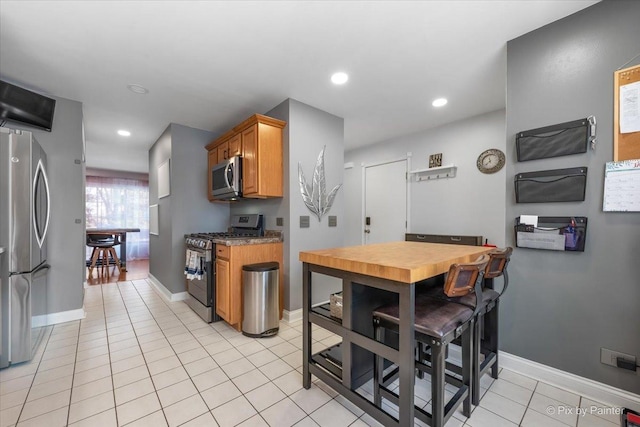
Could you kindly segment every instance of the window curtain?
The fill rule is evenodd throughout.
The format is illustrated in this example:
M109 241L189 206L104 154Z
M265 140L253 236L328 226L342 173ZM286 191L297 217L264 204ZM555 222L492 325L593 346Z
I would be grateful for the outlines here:
M93 176L86 176L86 228L140 228L140 233L127 233L127 260L144 259L149 259L149 190L148 181L133 179Z

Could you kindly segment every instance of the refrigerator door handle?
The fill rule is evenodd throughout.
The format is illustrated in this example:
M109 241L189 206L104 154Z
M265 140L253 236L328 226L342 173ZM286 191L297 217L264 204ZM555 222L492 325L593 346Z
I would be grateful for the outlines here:
M50 217L50 195L48 178L41 158L38 163L34 177L33 186L33 197L37 199L38 195L37 187L39 180L42 179L45 187L46 209L46 217L44 226L41 230L39 226L38 221L39 212L34 212L33 218L35 234L39 247L42 247L47 234ZM33 204L37 206L37 202Z
M32 274L36 274L44 270L50 269L51 267L49 264L43 263L34 270L33 270Z

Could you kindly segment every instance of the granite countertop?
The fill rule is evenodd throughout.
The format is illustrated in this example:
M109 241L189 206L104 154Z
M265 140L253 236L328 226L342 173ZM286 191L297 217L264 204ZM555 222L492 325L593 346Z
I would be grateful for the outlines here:
M251 245L273 243L278 243L283 242L283 235L281 231L265 230L265 236L259 237L242 237L228 238L212 239L212 243L219 244L228 246Z

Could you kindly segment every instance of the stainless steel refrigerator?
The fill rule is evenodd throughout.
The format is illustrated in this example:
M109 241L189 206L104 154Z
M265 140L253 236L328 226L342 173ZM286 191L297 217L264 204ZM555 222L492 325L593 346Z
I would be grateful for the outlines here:
M4 252L0 256L0 367L31 360L38 338L32 329L32 297L34 292L38 294L39 299L46 298L47 273L49 268L47 261L47 237L50 219L50 200L46 154L30 132L0 127L0 248L4 248Z

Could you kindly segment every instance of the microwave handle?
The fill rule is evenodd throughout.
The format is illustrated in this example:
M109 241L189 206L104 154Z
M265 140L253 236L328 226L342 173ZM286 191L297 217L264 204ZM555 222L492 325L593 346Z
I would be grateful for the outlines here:
M225 171L224 176L227 186L227 188L231 188L231 184L232 185L229 181L228 176L228 172L230 169L232 173L234 173L233 169L233 165L234 164L230 163L225 167Z

